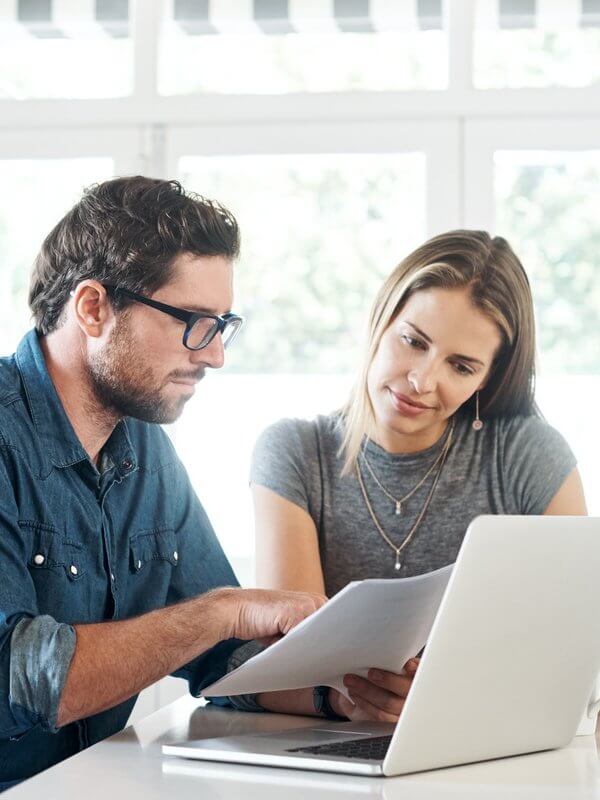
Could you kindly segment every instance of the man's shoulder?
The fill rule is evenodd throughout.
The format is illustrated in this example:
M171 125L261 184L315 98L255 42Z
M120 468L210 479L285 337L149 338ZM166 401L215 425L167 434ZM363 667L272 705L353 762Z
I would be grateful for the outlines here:
M19 371L16 362L15 354L8 356L0 357L0 406L10 406L17 400L22 400L23 387Z
M24 388L14 354L10 356L0 358L0 444L13 443L21 438L24 432L31 428L31 420L27 406Z

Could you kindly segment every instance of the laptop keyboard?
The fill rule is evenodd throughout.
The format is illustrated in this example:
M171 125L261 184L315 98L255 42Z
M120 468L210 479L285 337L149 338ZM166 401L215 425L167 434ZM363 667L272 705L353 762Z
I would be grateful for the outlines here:
M301 747L288 750L287 752L297 752L321 755L341 756L349 758L382 761L389 747L392 737L391 735L376 737L367 737L356 739L345 740L338 742L307 747Z

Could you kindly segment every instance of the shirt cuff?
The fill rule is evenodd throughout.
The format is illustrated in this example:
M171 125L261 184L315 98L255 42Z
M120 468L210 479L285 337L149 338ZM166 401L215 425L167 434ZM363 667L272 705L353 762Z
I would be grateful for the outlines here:
M11 635L10 650L10 705L14 707L15 717L22 719L24 714L29 717L32 725L41 723L42 727L52 732L57 732L56 723L61 696L76 646L76 631L71 625L59 623L50 616L44 615L31 618L22 618L15 626Z
M249 641L237 648L230 656L227 663L227 673L232 671L263 650L265 647L254 641ZM258 694L244 694L246 695L229 696L228 699L233 708L239 710L255 712L265 711L256 700Z

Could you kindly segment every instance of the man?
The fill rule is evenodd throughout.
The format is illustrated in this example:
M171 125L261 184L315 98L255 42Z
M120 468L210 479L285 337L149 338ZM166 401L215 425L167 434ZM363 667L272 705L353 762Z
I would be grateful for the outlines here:
M34 266L29 299L36 329L27 334L12 357L0 360L0 576L0 782L4 787L49 766L122 728L140 690L169 673L186 677L194 694L225 671L228 659L243 640L271 639L283 634L322 603L318 596L233 588L238 584L167 436L157 424L175 421L206 370L223 366L224 350L242 323L232 312L232 264L240 245L235 219L217 203L186 194L178 183L137 177L110 181L91 188L46 238Z

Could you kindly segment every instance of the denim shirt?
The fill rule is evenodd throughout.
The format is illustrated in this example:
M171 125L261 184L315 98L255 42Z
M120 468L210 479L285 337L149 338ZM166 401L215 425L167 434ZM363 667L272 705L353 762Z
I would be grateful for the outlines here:
M224 585L238 584L170 441L160 427L128 418L118 423L102 451L104 469L100 472L87 456L68 419L49 376L36 332L27 333L13 356L0 360L0 699L0 788L29 776L123 728L135 702L135 697L109 710L56 729L57 711L76 642L74 625L130 618ZM227 670L227 660L240 643L229 639L175 673L188 680L193 694Z

